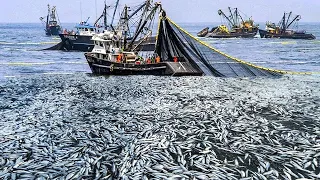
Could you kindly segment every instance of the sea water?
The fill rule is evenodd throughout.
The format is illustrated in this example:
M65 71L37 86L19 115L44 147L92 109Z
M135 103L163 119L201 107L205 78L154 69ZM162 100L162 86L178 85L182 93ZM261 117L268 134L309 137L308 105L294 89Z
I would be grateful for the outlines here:
M238 78L192 77L122 76L93 76L82 52L46 51L41 50L59 42L58 37L46 37L43 28L40 24L0 24L0 158L2 177L25 177L29 178L44 177L81 177L87 173L83 178L124 177L141 178L180 177L205 177L214 179L215 175L224 174L237 179L246 176L271 178L279 174L278 179L304 177L315 179L319 173L320 115L320 74L296 76L286 75L280 78ZM254 38L250 39L200 39L227 54L260 66L281 70L305 72L320 72L320 40L291 40ZM207 26L213 27L218 24L188 24L184 23L180 25L194 35ZM300 26L320 39L320 24L307 23ZM172 159L168 165L163 156ZM21 171L15 169L8 171L11 167L19 167ZM160 171L158 167L164 167L166 172Z

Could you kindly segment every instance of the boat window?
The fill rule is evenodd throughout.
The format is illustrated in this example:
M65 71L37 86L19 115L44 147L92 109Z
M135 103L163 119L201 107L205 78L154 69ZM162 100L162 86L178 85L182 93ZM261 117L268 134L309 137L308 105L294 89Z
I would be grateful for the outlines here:
M105 49L108 50L110 45L107 43L105 45Z
M93 27L92 29L91 27L90 31L94 31Z
M103 47L103 43L101 42L100 41L100 46Z
M88 31L87 27L86 29L85 27L85 31Z

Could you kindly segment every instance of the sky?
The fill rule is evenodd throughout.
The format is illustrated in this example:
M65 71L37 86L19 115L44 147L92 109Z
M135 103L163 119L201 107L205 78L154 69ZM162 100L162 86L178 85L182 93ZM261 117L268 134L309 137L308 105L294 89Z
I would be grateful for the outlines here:
M221 22L221 17L217 14L218 9L227 10L228 7L238 7L238 9L249 17L253 17L256 22L267 22L265 21L279 22L284 12L293 11L293 14L300 14L302 17L301 22L320 22L320 17L319 13L320 5L320 0L237 0L161 0L163 7L167 12L167 15L176 22L192 23L201 22ZM101 13L104 0L8 0L1 0L2 2L0 8L0 22L13 23L40 23L39 17L47 15L47 4L55 5L56 6L61 23L76 23L89 17L91 17L91 23L96 19L96 15ZM145 0L120 0L120 4L137 5ZM107 0L107 4L115 4L115 0ZM97 8L95 5L97 2Z

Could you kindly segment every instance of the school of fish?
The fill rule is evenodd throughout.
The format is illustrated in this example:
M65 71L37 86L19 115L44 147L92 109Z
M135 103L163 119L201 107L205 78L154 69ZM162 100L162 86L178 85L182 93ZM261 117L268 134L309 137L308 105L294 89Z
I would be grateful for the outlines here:
M0 169L0 179L145 179L241 179L245 180L256 179L320 179L320 82L318 76L286 76L276 79L254 78L255 79L242 78L184 77L129 76L125 77L99 77L82 74L75 75L40 75L13 78L0 82Z

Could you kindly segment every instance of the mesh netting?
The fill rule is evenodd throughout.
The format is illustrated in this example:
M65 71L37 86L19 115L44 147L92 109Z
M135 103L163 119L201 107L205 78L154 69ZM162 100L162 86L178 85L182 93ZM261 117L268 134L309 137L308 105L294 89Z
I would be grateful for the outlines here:
M265 68L259 67L254 65L231 57L211 47L195 38L191 35L182 29L169 19L167 18L162 18L159 27L157 43L156 48L156 53L164 60L173 61L174 57L178 57L179 61L185 61L190 63L193 67L197 68L201 71L206 75L211 75L221 77L243 77L266 76L281 76L281 71L277 71Z

